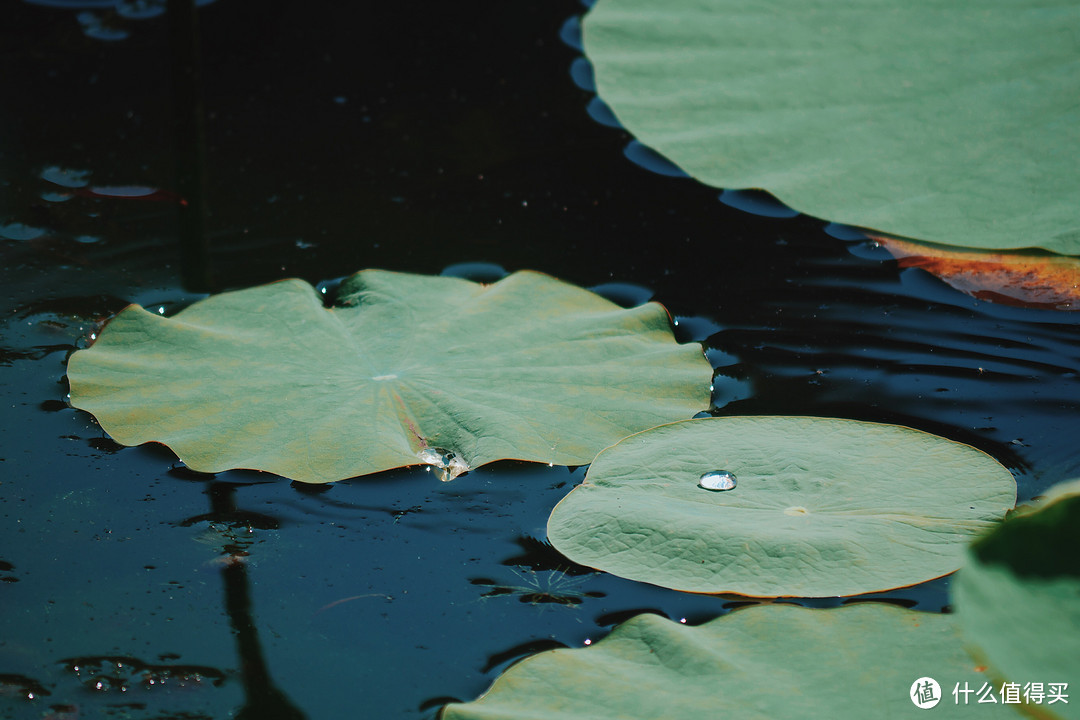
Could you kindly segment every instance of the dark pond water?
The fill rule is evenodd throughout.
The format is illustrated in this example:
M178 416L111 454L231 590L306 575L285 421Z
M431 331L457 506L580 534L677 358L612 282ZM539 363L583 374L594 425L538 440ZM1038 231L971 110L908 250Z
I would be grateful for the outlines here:
M1080 471L1076 446L1080 336L1076 314L995 306L963 296L918 270L904 270L863 239L840 239L816 218L750 215L762 198L720 193L677 176L633 146L594 98L565 21L583 9L571 0L361 4L217 0L197 12L203 84L173 83L174 68L192 48L190 35L171 36L154 3L8 1L0 35L0 246L0 393L0 716L14 718L431 718L446 700L475 698L511 662L534 650L594 640L641 610L696 624L729 610L738 599L685 595L583 571L543 545L549 508L584 476L584 470L498 462L444 485L423 470L404 470L313 489L251 473L195 476L159 447L119 448L86 415L66 406L65 360L106 318L132 300L168 313L201 296L193 281L218 291L297 276L317 284L366 267L483 276L485 262L511 270L534 268L634 303L652 295L678 316L681 340L704 342L717 369L715 414L811 414L901 423L973 444L1012 468L1023 500ZM948 602L948 579L883 595L907 606L939 612ZM194 242L200 188L207 253Z

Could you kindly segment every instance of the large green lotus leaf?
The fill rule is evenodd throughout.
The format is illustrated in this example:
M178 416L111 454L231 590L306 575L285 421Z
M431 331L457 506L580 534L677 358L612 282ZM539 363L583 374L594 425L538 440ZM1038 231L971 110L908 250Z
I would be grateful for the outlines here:
M842 596L907 586L950 573L962 565L965 545L1003 516L1015 504L1016 484L1010 472L980 450L906 427L839 419L804 417L724 417L677 422L632 435L601 453L591 465L584 481L556 506L547 522L550 542L571 560L628 578L686 591L764 596ZM700 476L716 469L735 474L737 486L729 491L709 491L698 486Z
M967 562L953 585L958 623L978 655L986 660L996 674L1018 684L1041 683L1044 692L1050 691L1049 683L1068 683L1073 690L1068 704L1044 698L1039 709L1051 717L1080 718L1080 705L1074 696L1080 674L1080 544L1080 488L1075 481L1047 492L1047 499L1033 511L1014 514L999 527L971 546Z
M326 482L422 462L444 467L446 478L497 459L512 458L563 464L588 464L599 450L626 435L663 422L689 417L709 406L711 369L699 346L676 344L665 308L653 303L626 310L588 291L535 272L518 272L487 286L456 278L422 276L382 271L362 271L340 285L338 307L325 309L318 293L306 282L291 280L210 297L167 319L133 305L111 320L91 348L74 353L68 365L72 405L93 413L110 436L128 446L156 440L169 446L191 469L213 472L234 468L262 469L305 482Z
M510 667L479 700L446 706L442 720L610 720L734 718L746 720L789 718L879 718L926 717L907 695L916 679L931 676L942 686L937 715L950 718L1016 716L1002 705L956 705L951 695L953 683L966 681L978 687L986 680L965 652L952 616L917 612L882 604L862 604L827 610L780 605L757 606L738 610L697 627L689 627L649 614L639 615L615 629L607 638L589 647L546 651Z
M1040 247L1063 254L1080 254L1080 215L1075 211L1080 182L1075 162L1080 150L1080 5L1072 0L1001 0L945 2L938 0L780 0L750 3L734 0L600 0L583 22L584 49L595 68L598 91L628 130L702 182L725 188L765 188L794 208L823 218L938 243L986 248Z

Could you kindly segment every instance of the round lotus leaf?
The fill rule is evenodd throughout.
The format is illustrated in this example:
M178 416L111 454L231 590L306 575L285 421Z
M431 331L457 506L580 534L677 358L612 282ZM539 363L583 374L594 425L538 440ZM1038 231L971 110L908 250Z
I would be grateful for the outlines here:
M453 277L432 277L382 271L362 271L341 283L337 307L325 308L320 294L297 279L212 296L168 318L132 305L110 321L90 348L73 353L68 366L72 405L91 412L115 440L128 446L155 440L168 446L192 469L209 472L238 468L264 470L305 482L325 482L425 462L444 469L444 479L497 459L511 458L562 464L584 464L617 439L657 424L691 416L709 406L711 369L698 344L680 345L674 339L666 310L655 302L626 310L595 294L535 272L518 272L488 286Z
M512 666L476 701L445 706L443 720L609 720L735 718L742 720L775 720L779 718L924 718L910 695L914 681L928 676L940 683L938 711L951 718L1018 717L1010 707L1000 705L956 704L950 693L956 681L979 686L988 679L965 652L952 616L917 612L882 604L862 604L827 610L768 604L740 609L694 628L649 614L639 615L616 628L608 637L587 648L548 650Z
M1061 254L1080 254L1079 174L1075 166L1080 147L1080 76L1077 39L1080 35L1080 4L1069 1L1034 3L1018 0L943 3L938 0L779 0L753 4L730 0L599 0L583 24L584 50L594 66L598 93L628 130L698 180L722 188L764 188L796 210L838 222L939 243L986 248L1041 247Z
M1024 694L1041 693L1040 716L1080 718L1080 704L1073 698L1066 704L1052 695L1075 695L1076 678L1080 677L1080 558L1075 549L1080 546L1080 486L1075 481L1049 490L1044 501L1031 511L1019 512L970 547L967 560L953 586L957 619L966 639L997 675L1020 685ZM1066 685L1055 693L1050 683Z
M671 423L631 436L602 452L591 465L584 481L556 506L548 521L548 537L555 547L573 561L624 577L685 591L768 596L822 597L860 594L915 584L950 573L962 565L965 545L1003 516L1015 504L1016 484L1010 472L982 451L931 434L899 426L830 418L765 416L710 418ZM717 472L733 475L732 489L715 491L701 487Z

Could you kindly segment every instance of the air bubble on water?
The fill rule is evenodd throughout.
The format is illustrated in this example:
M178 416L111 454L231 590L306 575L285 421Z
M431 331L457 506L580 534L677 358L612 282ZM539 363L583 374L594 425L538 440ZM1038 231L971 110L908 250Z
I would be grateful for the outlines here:
M439 475L440 481L447 482L470 470L465 460L452 451L434 447L423 448L417 455L421 463L434 467L440 471Z
M725 491L734 489L737 484L736 476L731 472L720 470L712 470L701 475L698 482L698 486L704 489L712 491Z

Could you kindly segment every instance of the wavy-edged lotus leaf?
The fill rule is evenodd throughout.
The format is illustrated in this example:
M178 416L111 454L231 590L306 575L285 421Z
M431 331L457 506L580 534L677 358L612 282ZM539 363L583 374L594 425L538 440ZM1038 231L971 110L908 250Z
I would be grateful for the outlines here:
M654 302L626 310L593 293L535 272L518 272L488 286L460 279L370 270L351 275L339 288L337 307L325 308L319 294L304 281L288 280L206 298L168 319L133 305L111 320L91 347L73 354L68 364L72 405L91 412L114 439L129 446L155 440L169 446L191 469L209 472L238 468L264 470L305 482L326 482L424 462L444 468L446 477L503 458L581 465L619 438L662 422L688 417L709 406L711 368L698 345L675 343L666 309Z
M480 698L469 703L446 705L442 720L608 720L734 718L745 720L788 718L876 718L925 717L908 695L914 681L927 675L941 683L949 718L1016 716L1011 709L998 705L954 705L948 694L953 682L974 681L977 688L986 679L964 650L952 616L911 611L884 604L861 604L828 610L768 604L737 610L694 628L649 614L639 615L616 628L608 637L587 648L554 650L537 654L509 668Z
M1080 554L1080 488L1075 481L1048 492L1045 500L1030 511L1018 512L970 547L967 562L958 574L953 586L958 624L978 657L984 658L995 674L1017 684L1042 683L1042 690L1050 694L1050 683L1066 683L1073 687L1080 676ZM1080 718L1080 705L1073 699L1067 704L1058 701L1050 704L1048 696L1038 709L1049 717Z
M684 591L762 596L845 596L911 585L950 573L962 565L965 545L999 519L1015 504L1016 484L1009 470L975 448L906 427L832 418L765 416L709 418L672 423L636 434L603 451L591 465L585 479L556 506L548 521L548 539L572 561L624 577ZM703 474L718 470L735 475L735 489L713 492L697 485Z
M764 188L796 210L839 222L938 243L985 248L1041 247L1061 254L1080 254L1080 217L1075 210L1080 184L1075 159L1080 148L1080 74L1076 68L1080 5L1072 2L1026 3L1021 0L945 3L929 0L775 0L766 4L713 0L599 0L583 23L584 50L593 64L599 94L629 131L702 182L723 188Z

